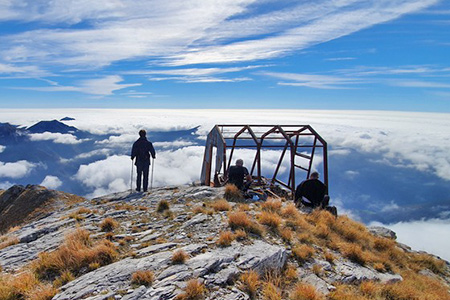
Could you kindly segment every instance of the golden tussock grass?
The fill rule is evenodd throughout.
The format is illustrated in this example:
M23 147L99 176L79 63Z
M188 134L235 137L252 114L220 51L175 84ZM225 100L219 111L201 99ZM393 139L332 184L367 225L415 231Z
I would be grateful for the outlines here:
M216 211L227 211L231 210L231 206L229 202L227 200L223 199L219 199L211 203L210 206Z
M280 300L282 299L281 294L281 290L274 285L274 284L270 282L266 284L265 283L262 292L263 297L261 298L264 300Z
M316 243L316 239L315 238L310 231L306 231L298 234L297 235L297 239L298 239L300 243L307 244L314 244Z
M419 270L423 268L426 268L436 274L444 273L446 263L442 260L437 259L428 254L422 253L414 253L411 258L412 262L415 266L412 267L418 270Z
M222 231L221 233L220 231L219 237L216 243L221 247L226 247L230 246L234 239L235 239L235 235L230 231Z
M365 281L360 284L359 289L362 294L366 296L373 297L380 297L381 288L380 284L376 283L372 281Z
M268 199L267 201L263 202L261 206L263 210L267 211L276 212L280 212L282 205L282 204L281 200L275 199Z
M47 285L42 284L37 287L37 288L33 290L29 293L28 294L26 298L28 300L51 300L57 293L57 289L52 286L47 284Z
M245 239L246 237L247 239L247 234L244 230L240 229L239 229L235 231L234 236L236 240L240 241Z
M186 262L189 257L189 255L182 249L177 249L173 254L171 258L172 263L175 264L182 264Z
M196 279L192 279L187 282L185 289L184 287L184 292L175 297L176 300L199 300L204 299L205 293L206 295L207 290L203 284L199 281Z
M360 245L352 243L341 243L339 246L341 252L343 256L351 260L352 261L361 265L364 265L369 262L372 261L372 257L370 252L364 251Z
M312 286L307 284L299 283L294 287L294 288L290 295L290 299L293 300L325 300L325 298L321 293L317 292L315 288Z
M301 263L302 263L311 258L315 252L315 250L313 247L303 244L299 245L297 245L292 249L292 253L295 259L296 259Z
M312 234L318 238L323 239L327 239L330 235L331 232L329 227L327 225L319 223L317 226L316 225L312 231Z
M347 285L336 285L336 290L332 292L327 296L331 300L361 300L382 299L386 299L384 298L371 298L373 297L362 295L357 286ZM407 299L409 300L414 300L412 299ZM393 299L388 299L391 300L395 300Z
M294 266L289 264L290 265L287 265L284 271L284 279L288 281L289 282L295 281L298 279L298 275L297 270Z
M282 221L281 217L276 213L271 211L263 211L258 215L258 219L259 223L267 226L274 230L278 228L280 225Z
M239 201L244 199L242 192L233 184L228 184L225 186L224 197L225 199L229 201Z
M80 207L76 212L78 214L87 214L93 212L88 208L84 207Z
M97 263L101 266L111 263L117 259L118 255L114 246L109 240L103 240L95 244L90 240L89 232L83 229L78 229L66 236L64 243L56 250L52 252L44 252L40 253L37 259L31 263L31 268L38 278L48 280L52 280L62 274L66 271L70 271L73 275L79 275L87 269L91 263Z
M281 209L281 214L284 218L289 219L298 219L301 217L301 213L299 211L293 203L290 203Z
M19 243L19 239L15 236L4 236L0 237L0 250Z
M320 276L322 274L323 270L322 266L318 264L314 264L312 268L313 273L318 276Z
M150 270L138 270L132 274L131 281L132 284L140 286L143 285L149 287L147 286L151 286L155 279L155 277L154 273Z
M194 214L202 213L206 214L207 211L206 211L205 207L204 207L200 205L196 205L198 206L193 206L192 209L191 209Z
M250 211L251 209L250 205L245 203L239 203L237 207L238 210L241 211Z
M106 217L99 225L101 231L106 232L110 232L112 231L119 226L119 223L117 221L110 217Z
M115 210L125 210L132 211L136 209L137 207L128 203L118 203L114 205Z
M280 236L285 242L290 243L292 241L294 234L292 230L287 227L283 227L278 230Z
M373 240L373 247L378 251L389 251L394 248L396 247L396 245L395 241L387 238L381 237L375 237Z
M254 270L250 270L241 274L240 279L239 288L244 292L248 294L251 299L255 298L259 287L261 283L259 279L259 275Z
M325 260L331 264L333 263L336 258L335 257L330 251L326 251L324 254L324 256Z
M63 271L61 275L53 281L53 286L58 287L60 287L71 281L75 279L75 276L69 271Z
M169 210L170 206L169 207L169 202L166 200L160 200L158 204L156 210L159 213L161 213L167 210Z
M260 236L263 234L263 230L260 225L255 222L252 220L250 218L245 212L237 211L239 212L233 212L229 213L228 218L228 223L231 229L234 230L241 229L246 231Z
M0 299L9 300L31 299L32 300L48 300L52 299L57 292L55 288L48 284L44 284L39 282L37 278L30 272L27 271L16 275L7 274L0 274Z

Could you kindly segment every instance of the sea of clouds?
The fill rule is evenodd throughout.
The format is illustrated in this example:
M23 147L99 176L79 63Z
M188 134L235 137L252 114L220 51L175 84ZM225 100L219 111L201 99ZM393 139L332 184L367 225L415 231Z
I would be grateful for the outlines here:
M199 180L206 135L215 124L309 124L325 138L330 148L329 154L340 168L330 173L330 192L334 206L338 206L339 211L360 220L360 212L349 205L350 199L364 206L373 206L370 193L352 192L350 187L347 194L333 195L333 182L340 183L344 178L348 182L357 182L366 173L388 170L386 174L377 174L374 180L386 177L386 183L396 170L423 175L428 181L408 182L409 186L413 186L419 190L439 185L441 190L447 188L450 181L450 140L448 134L450 123L450 114L379 111L314 111L292 110L150 110L82 109L56 110L1 110L0 121L25 126L30 126L41 120L51 120L69 116L76 119L65 124L99 135L115 134L95 142L99 148L64 160L69 165L73 160L98 157L95 161L80 165L72 179L85 187L87 198L130 189L131 161L129 155L131 144L137 137L138 130L144 128L150 133L154 131L168 131L189 129L199 126L193 139L176 139L172 141L156 142L157 156L154 167L154 186L186 184ZM442 249L448 249L450 242L442 237L450 234L450 205L448 195L437 218L396 222L383 225L395 230L400 241L419 249L430 251L450 260L450 256ZM18 178L38 169L45 173L44 179L39 184L56 189L64 184L51 170L25 160L12 162L0 162L0 188L6 188L14 183ZM384 191L387 197L377 211L384 213L397 212L403 208L402 191ZM49 140L55 143L80 144L86 141L69 134L57 134L43 133L30 136L35 140ZM279 154L275 151L265 151L262 158L263 173L274 168ZM241 150L235 155L250 163L253 153L249 150ZM348 163L357 154L371 159ZM383 189L383 182L370 182L370 178L365 178L365 184L380 185L378 189ZM279 172L285 175L289 167L284 164ZM0 143L0 153L6 148Z

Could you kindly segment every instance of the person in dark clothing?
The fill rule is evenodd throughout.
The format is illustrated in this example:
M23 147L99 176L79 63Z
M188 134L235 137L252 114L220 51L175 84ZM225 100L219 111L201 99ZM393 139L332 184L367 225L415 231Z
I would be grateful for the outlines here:
M319 172L314 172L310 174L310 178L302 182L297 186L295 194L295 202L298 206L300 202L301 203L306 206L314 208L318 207L323 208L327 208L329 201L329 196L325 194L327 193L327 189L326 185L319 180Z
M246 167L242 166L244 164L242 159L237 159L236 162L235 166L231 166L228 170L227 179L228 177L228 183L236 185L240 190L244 190L248 188L248 187L251 183L252 180ZM245 178L247 182L248 183L244 185L244 180Z
M150 154L155 160L156 154L154 148L151 142L146 139L146 130L140 130L139 133L140 138L133 144L131 154L131 158L132 160L136 158L135 164L137 168L136 190L139 192L141 191L141 180L143 181L142 183L143 191L146 192L148 188L148 180L150 161Z

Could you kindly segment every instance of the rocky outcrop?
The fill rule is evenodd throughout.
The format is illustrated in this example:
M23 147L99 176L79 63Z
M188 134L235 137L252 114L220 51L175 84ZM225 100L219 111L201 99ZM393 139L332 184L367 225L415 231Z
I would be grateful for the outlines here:
M16 226L44 217L50 214L55 210L60 209L66 209L68 204L79 202L85 199L80 197L52 190L47 189L41 186L35 185L26 185L28 186L15 185L0 194L0 232L4 232L10 228ZM23 240L26 242L29 240Z
M208 291L204 299L246 300L250 299L238 283L242 274L250 269L255 271L262 277L285 270L287 265L295 268L297 280L315 287L317 291L325 295L334 291L339 284L355 285L365 281L375 281L389 284L403 280L401 276L392 272L378 271L369 265L359 264L348 259L337 251L327 249L334 257L332 262L324 259L323 249L316 248L316 254L300 263L293 256L293 246L269 228L262 234L248 232L245 238L232 241L229 246L220 247L217 242L220 233L229 230L228 212L213 208L211 204L215 199L223 197L223 189L193 186L157 188L147 193L117 193L79 203L72 203L70 207L56 209L39 218L3 236L3 239L14 238L18 242L0 249L0 261L4 272L17 272L24 268L42 252L56 250L63 242L66 235L78 227L88 230L94 240L111 239L119 251L119 259L111 264L96 268L81 270L77 278L60 287L54 300L79 299L124 299L128 300L149 299L174 299L186 286L187 279L195 278L202 282ZM153 283L146 285L138 285L132 282L134 272L150 270L154 275ZM103 232L100 224L107 218L112 218L118 223L111 233ZM260 205L249 202L244 209L249 216L255 219ZM188 255L184 262L174 263L171 257L181 249ZM374 234L392 239L394 235L386 229L376 228ZM157 213L158 203L163 200L169 202L169 209ZM16 188L7 195L22 195L23 188ZM230 202L232 209L237 210L240 204ZM50 191L42 194L54 195Z

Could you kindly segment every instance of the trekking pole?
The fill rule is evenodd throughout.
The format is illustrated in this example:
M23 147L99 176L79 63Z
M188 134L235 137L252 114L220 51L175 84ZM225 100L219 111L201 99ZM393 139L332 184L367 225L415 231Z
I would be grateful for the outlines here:
M131 165L131 174L130 189L130 193L134 192L133 191L133 187L132 189L133 183L133 160L132 158Z
M152 190L153 184L153 179L154 169L155 161L153 157L152 159L152 164L151 179L150 190Z

